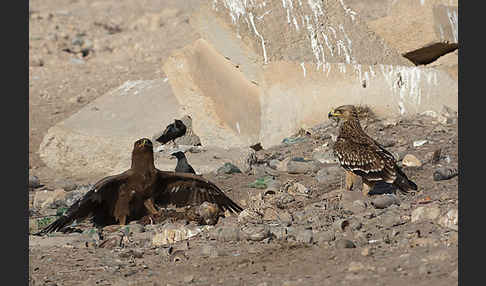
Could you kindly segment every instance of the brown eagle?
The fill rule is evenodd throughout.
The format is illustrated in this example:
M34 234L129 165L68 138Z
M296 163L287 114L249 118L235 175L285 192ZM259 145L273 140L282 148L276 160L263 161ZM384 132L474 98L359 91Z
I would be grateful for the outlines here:
M234 213L239 213L243 209L225 195L216 185L200 176L191 174L157 170L154 164L153 149L152 142L146 138L135 141L133 149L131 168L120 174L106 177L97 182L85 196L77 201L67 210L65 214L42 230L37 234L45 234L54 231L58 231L76 221L81 221L87 218L91 218L95 226L103 226L117 224L124 225L133 220L137 220L147 215L155 215L158 211L154 205L165 206L172 204L177 207L196 206L205 202L214 203L223 211L228 210Z
M339 134L333 147L333 151L340 164L346 171L346 189L351 190L355 181L358 176L362 178L363 184L362 191L366 196L376 183L381 181L392 184L405 193L411 189L417 191L417 185L406 177L403 171L397 165L394 156L383 147L364 132L360 124L356 108L352 105L344 105L332 110L328 113L328 118L335 120L339 125Z

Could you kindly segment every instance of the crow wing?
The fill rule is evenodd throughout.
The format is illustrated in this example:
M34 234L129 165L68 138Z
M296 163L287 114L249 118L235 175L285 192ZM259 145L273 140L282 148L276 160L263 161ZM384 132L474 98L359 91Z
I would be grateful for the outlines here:
M89 217L93 217L93 220L96 225L105 225L115 223L112 213L119 194L119 189L127 180L129 176L128 171L117 175L115 175L106 177L97 182L83 197L78 200L67 210L65 214L36 234L40 235L58 231L76 221L79 222L84 220Z
M179 173L159 170L158 174L159 178L154 196L155 203L159 205L164 205L173 204L177 207L182 207L191 205L194 206L202 204L205 201L217 204L222 211L228 210L234 213L238 213L243 210L242 208L223 193L216 185L200 176L187 173Z

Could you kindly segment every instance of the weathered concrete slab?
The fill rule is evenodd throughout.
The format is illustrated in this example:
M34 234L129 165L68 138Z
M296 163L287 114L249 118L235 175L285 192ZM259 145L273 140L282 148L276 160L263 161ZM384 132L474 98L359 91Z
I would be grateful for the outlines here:
M129 81L118 88L107 93L89 104L72 116L49 129L40 146L39 153L43 161L51 168L78 175L115 173L130 165L130 155L134 140L144 137L150 137L162 129L175 118L180 117L183 112L166 79L146 81Z
M264 82L262 86L264 93L262 100L262 123L261 140L264 146L276 144L282 138L295 132L303 126L309 127L326 120L328 111L332 108L344 104L365 104L371 107L377 115L385 118L390 116L415 114L428 110L440 111L444 104L457 111L458 91L457 81L450 76L446 71L432 68L396 66L378 64L376 65L327 64L317 70L317 65L310 63L297 63L281 62L268 64L264 71Z
M191 106L190 113L201 122L208 120L221 120L230 128L237 122L248 122L244 132L237 133L236 128L231 129L235 137L239 136L253 139L246 142L261 142L265 148L280 143L282 139L292 134L304 125L310 126L326 120L327 113L331 107L347 103L366 104L373 107L378 114L384 116L413 114L427 110L440 110L444 104L457 110L457 81L450 77L447 72L431 68L383 65L357 65L343 63L318 65L314 63L285 62L272 62L265 65L256 73L257 83L250 82L239 69L233 66L204 40L200 39L170 58L164 69L179 101ZM201 102L200 98L205 99L204 106L211 106L215 110L223 110L232 116L225 118L223 114L216 112L210 116L196 102ZM244 101L252 100L244 104L229 104L238 100ZM201 76L201 74L211 74L210 79ZM256 120L260 120L258 125L251 127ZM199 129L198 134L204 133L203 129ZM225 65L225 70L218 67Z
M178 100L185 111L193 117L193 128L205 146L205 141L214 146L239 147L248 146L258 143L260 131L260 103L261 89L253 82L247 79L243 73L222 55L216 51L213 46L203 39L199 39L194 43L176 52L168 59L163 68Z
M307 1L293 0L258 0L252 1L230 0L216 0L207 3L208 8L199 10L202 19L213 23L217 21L222 28L230 28L235 38L239 39L254 53L259 55L259 62L265 64L275 61L286 61L313 62L317 64L330 63L374 64L379 63L395 65L411 65L411 63L386 44L380 36L371 32L358 13L352 9L342 0L311 0ZM219 48L217 40L218 29L210 30L214 25L200 26L195 27L204 27L202 34L206 39Z
M146 81L130 81L92 102L75 114L64 121L49 129L40 147L39 152L42 159L48 166L76 178L97 177L119 173L129 168L131 161L131 151L135 140L144 137L152 138L153 135L159 133L176 118L180 118L189 111L175 97L166 79ZM194 154L187 154L190 164L200 173L214 172L226 162L230 162L242 168L241 161L246 153L245 149L239 148L229 148L236 140L231 138L232 131L225 136L224 130L220 130L217 124L224 122L217 117L200 118L195 111L193 118L193 129L196 133L201 132L201 140L206 151ZM157 153L154 158L157 167L164 170L174 170L176 163L175 159L164 153ZM211 109L197 104L201 102L197 100L190 106L202 112L216 113ZM219 140L212 141L211 135L215 133L220 134ZM237 95L231 99L240 102L244 99ZM242 123L242 130L246 132L246 127L251 125ZM208 63L202 63L199 67L204 67ZM245 110L249 107L241 106L241 110ZM201 131L194 127L203 126ZM256 137L260 131L255 131Z

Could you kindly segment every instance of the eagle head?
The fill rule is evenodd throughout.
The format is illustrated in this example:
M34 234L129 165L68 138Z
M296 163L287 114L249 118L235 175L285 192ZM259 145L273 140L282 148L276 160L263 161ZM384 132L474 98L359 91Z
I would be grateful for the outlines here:
M134 144L134 150L140 150L153 149L153 145L150 139L144 138L137 140Z
M334 120L338 123L341 119L342 120L346 121L350 119L356 119L358 118L358 114L356 108L352 105L343 105L331 110L328 114L328 118Z

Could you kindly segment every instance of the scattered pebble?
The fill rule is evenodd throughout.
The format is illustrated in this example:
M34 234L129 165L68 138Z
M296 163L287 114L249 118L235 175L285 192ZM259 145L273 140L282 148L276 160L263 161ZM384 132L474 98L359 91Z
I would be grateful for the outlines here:
M410 167L420 167L422 166L422 162L417 158L413 155L412 154L408 154L406 155L405 155L402 161L403 166Z
M347 239L340 239L335 242L335 247L338 249L350 248L354 248L356 247L354 243L351 241Z
M364 247L361 252L361 255L365 256L369 256L373 254L373 252L371 248L369 247Z
M427 206L419 207L412 211L411 218L411 222L417 222L425 220L434 220L438 218L440 214L440 210L438 206L434 205L431 205Z
M194 275L188 275L183 278L184 283L189 283L193 282L195 278L194 279Z
M452 178L458 175L458 168L442 167L437 169L436 169L433 174L433 177L434 181L447 180Z
M458 231L458 218L459 214L458 213L458 209L450 209L445 215L440 218L438 222L441 226Z
M386 194L378 196L371 201L371 204L377 209L383 209L387 208L393 204L400 205L400 202L397 196L393 194Z
M352 263L351 261L348 267L348 271L351 272L355 272L365 269L365 265L364 267L363 263L359 262L352 261Z
M34 175L29 175L29 179L28 186L30 188L37 188L41 186L40 181L38 177Z
M241 233L244 235L247 240L256 241L261 241L267 238L271 235L270 230L270 229L267 225L263 224L247 224L241 228Z
M306 160L302 158L296 157L288 161L287 166L287 172L290 174L303 174L316 171L317 170L316 166L312 160Z
M427 140L418 140L413 142L413 147L419 147L427 143L429 141Z
M241 171L238 167L231 163L227 162L221 167L217 170L217 174L228 174L241 173Z

